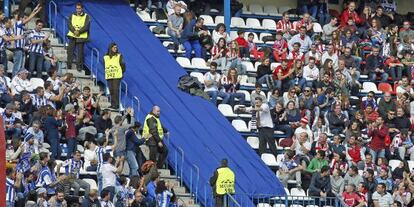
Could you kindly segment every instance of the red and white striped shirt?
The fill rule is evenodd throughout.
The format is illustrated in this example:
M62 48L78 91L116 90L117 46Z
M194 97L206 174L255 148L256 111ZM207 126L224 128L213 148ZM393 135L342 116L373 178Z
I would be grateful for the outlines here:
M290 30L294 30L293 25L290 21L286 22L283 20L279 20L276 24L276 31L279 32L277 31L282 31L290 29Z

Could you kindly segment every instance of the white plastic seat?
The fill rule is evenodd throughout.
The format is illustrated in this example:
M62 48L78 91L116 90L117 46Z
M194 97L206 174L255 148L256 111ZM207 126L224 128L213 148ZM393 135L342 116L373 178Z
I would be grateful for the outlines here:
M204 19L204 25L207 26L216 26L216 24L214 22L213 18L209 15L200 15L200 17Z
M200 72L192 72L191 71L190 76L195 77L203 84L204 84L204 75Z
M251 14L251 13L248 9L247 4L243 4L242 13L245 14Z
M192 66L195 68L208 70L209 68L206 64L205 60L202 58L194 58L190 61L192 62Z
M306 192L302 189L296 188L292 188L290 191L290 195L293 196L305 197L306 196Z
M289 206L291 207L303 207L303 205L296 204L292 204L292 205Z
M32 83L32 88L35 89L38 87L44 87L44 83L43 79L39 78L31 78L30 81L31 85Z
M219 104L218 106L218 110L226 117L237 117L236 113L235 115L232 108L229 104Z
M267 5L262 9L264 9L264 13L265 13L271 16L278 16L279 14L278 15L278 10L276 6L272 5Z
M86 182L90 185L90 189L92 190L93 189L98 190L98 187L96 181L92 179L91 179L86 178L82 180Z
M402 161L393 159L388 161L390 162L388 163L391 168L392 171L400 165L401 162Z
M313 25L313 32L315 33L319 33L323 32L322 26L320 24L316 22L314 22Z
M51 147L48 143L44 142L42 144L43 149L44 148L49 149Z
M244 28L246 28L246 24L243 18L237 17L232 17L231 20L231 27Z
M83 155L84 149L84 147L83 146L78 144L77 146L77 150L81 152Z
M263 29L263 28L260 23L260 21L256 18L247 18L246 23L246 27L248 28L259 29Z
M216 16L215 19L215 23L216 25L220 23L224 23L224 16ZM227 28L228 30L230 29L228 28Z
M414 168L414 161L410 160L406 162L408 162L409 171L410 170L411 172Z
M230 31L229 36L230 34L230 39L233 40L237 38L238 36L237 31Z
M363 85L363 90L362 88L361 92L367 92L372 91L376 93L378 92L378 90L376 84L372 82L364 82Z
M260 33L259 38L259 39L263 41L263 37L270 36L272 36L272 34L264 32L262 33Z
M247 142L252 148L253 149L259 149L259 138L257 137L256 137L251 136L247 137Z
M280 14L284 14L283 13L290 10L291 8L288 6L281 6L281 8L280 6L278 10Z
M257 71L253 65L250 61L243 61L242 64L243 65L247 68L246 69L247 72L256 73Z
M245 90L239 90L235 92L240 93L246 94L245 95L245 100L246 102L250 102L251 100L251 96L249 92Z
M278 166L278 164L274 155L269 153L263 153L261 156L262 161L267 165L270 166Z
M261 5L255 4L251 4L249 7L249 11L253 13L253 14L260 15L266 15L263 11L263 7Z
M174 44L173 42L169 41L163 41L162 43L164 47L168 47L169 45Z
M281 164L284 158L284 154L278 154L276 158L276 160L279 166Z
M258 202L257 207L271 207L271 205L266 203L259 203Z
M185 57L177 57L176 60L183 68L192 68L192 65L189 59Z
M138 14L137 15L145 22L155 22L156 20L151 18L150 14L144 11L140 11L136 13Z
M262 24L263 28L269 30L276 30L276 22L274 20L270 19L263 19Z
M238 119L236 119L232 121L232 124L235 129L240 132L250 132L250 130L248 129L245 121Z

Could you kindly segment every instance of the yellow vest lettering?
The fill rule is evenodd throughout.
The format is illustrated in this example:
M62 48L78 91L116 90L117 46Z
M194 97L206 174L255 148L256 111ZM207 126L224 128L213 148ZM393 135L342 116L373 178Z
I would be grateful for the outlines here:
M112 58L107 55L104 56L105 75L105 79L109 80L110 79L118 79L122 78L122 68L120 64L120 54L118 54L112 57Z
M232 194L236 193L235 192L235 176L232 170L229 169L231 168L226 167L225 168L221 168L217 169L218 175L216 183L216 194L219 195L223 195L227 193Z
M150 134L148 125L147 120L153 117L156 120L157 124L157 128L158 134L161 139L163 139L164 133L162 125L160 119L151 114L148 114L145 119L143 129L143 138L147 139L148 140L152 135Z
M73 27L77 30L85 26L86 22L86 20L87 14L81 15L77 15L73 14L71 17L71 23ZM85 32L78 35L80 36L77 36L69 30L68 34L66 34L70 37L76 38L87 39L88 37L88 32Z

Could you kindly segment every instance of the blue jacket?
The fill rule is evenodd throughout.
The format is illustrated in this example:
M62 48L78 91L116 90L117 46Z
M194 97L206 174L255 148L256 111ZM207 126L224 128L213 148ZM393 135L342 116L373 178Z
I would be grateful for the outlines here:
M126 144L127 142L126 149L128 151L132 151L136 152L137 148L141 145L144 144L145 140L142 138L138 138L132 129L131 129L129 130L128 130L125 136L126 138Z
M194 30L196 22L196 20L194 19L189 22L189 23L185 25L181 34L180 43L183 43L190 40L192 38L196 36L197 34Z

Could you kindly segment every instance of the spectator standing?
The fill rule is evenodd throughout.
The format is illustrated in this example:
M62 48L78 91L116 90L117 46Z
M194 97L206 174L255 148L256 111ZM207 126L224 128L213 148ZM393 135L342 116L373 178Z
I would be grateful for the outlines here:
M255 100L255 104L253 109L252 110L257 113L256 114L256 125L258 129L259 137L259 153L262 154L265 152L267 144L268 144L271 151L273 155L276 155L277 153L276 147L273 135L274 130L273 127L273 123L271 115L269 106L265 103L264 103L262 98L256 96Z
M69 18L68 23L68 28L69 30L67 35L69 39L69 43L67 51L67 65L68 69L72 69L72 64L74 51L77 47L77 70L80 71L83 69L84 57L84 45L89 39L90 22L90 18L88 14L84 12L82 3L76 3L76 12L72 14Z
M14 168L10 168L10 167L6 169L6 199L5 206L8 207L13 207L15 206L15 202L17 199L16 190L21 187L21 182L23 175L20 173L15 174L16 172Z
M43 51L44 51L43 47L43 43L47 41L49 37L49 35L42 31L44 24L42 20L37 20L35 29L30 33L29 37L31 44L30 43L29 54L29 69L32 74L35 70L37 73L37 77L42 77L43 65L44 60Z
M215 170L214 174L210 179L210 185L212 186L215 199L215 207L221 207L224 205L228 205L224 203L224 198L228 192L230 194L235 194L235 175L233 171L228 167L228 163L227 159L223 159L222 161L221 159L221 166Z
M353 184L347 184L346 189L346 191L342 193L342 198L344 201L348 206L357 207L361 207L365 206L365 204L364 199L361 199L359 195L355 192L355 185Z
M257 70L256 79L256 83L260 84L264 84L266 83L269 88L272 88L273 86L272 71L270 67L270 59L266 57L262 59L262 63L258 66Z
M128 164L130 168L130 177L137 175L138 175L138 171L139 167L144 162L141 160L137 160L137 156L141 158L142 160L142 153L139 147L140 145L144 144L145 140L140 136L139 130L141 127L141 123L137 122L135 122L133 126L128 130L127 130L125 135L126 141L126 157Z
M142 136L147 140L147 145L149 146L150 154L150 160L156 162L158 168L163 168L164 162L168 155L168 149L163 142L164 136L168 137L169 133L167 129L163 127L163 126L160 120L160 107L156 105L152 107L152 111L145 117ZM158 154L158 160L156 159Z
M97 207L101 207L100 202L98 198L98 194L96 193L98 193L96 189L92 189L89 193L88 197L83 200L81 207L91 207L89 206Z
M127 141L125 136L128 129L133 126L134 126L135 121L133 108L129 107L126 111L127 114L123 116L117 115L114 119L114 125L112 129L111 128L111 132L117 144L114 150L113 154L115 158L120 157L118 156L125 157L126 155L126 143ZM125 120L127 120L127 124L124 124Z
M110 94L111 96L111 104L110 108L114 109L118 109L119 107L119 86L122 78L125 71L125 64L124 64L122 55L119 53L117 44L112 42L109 46L107 54L104 56L105 78L107 80Z
M370 152L374 161L379 157L385 157L385 153L386 145L385 140L387 136L389 140L390 139L388 129L384 124L384 121L382 117L378 117L376 121L371 124L368 125L368 136L373 138L372 139L369 146Z
M101 198L106 199L106 201L113 201L113 198L115 194L116 178L117 174L121 174L123 169L124 157L118 157L116 160L115 165L112 164L113 159L111 155L109 153L105 153L103 156L103 163L101 169L101 171L103 179L102 185L103 189L101 193ZM109 198L106 198L106 195L102 196L105 192L109 192L110 195ZM101 204L102 206L102 201Z
M50 198L48 202L49 206L53 206L68 207L67 201L65 199L65 192L62 190L58 190L56 194Z
M355 9L356 9L356 5L354 1L350 1L348 4L346 9L342 12L341 19L341 23L340 23L342 27L346 26L348 22L349 19L352 19L356 24L360 24L361 22L361 20Z

